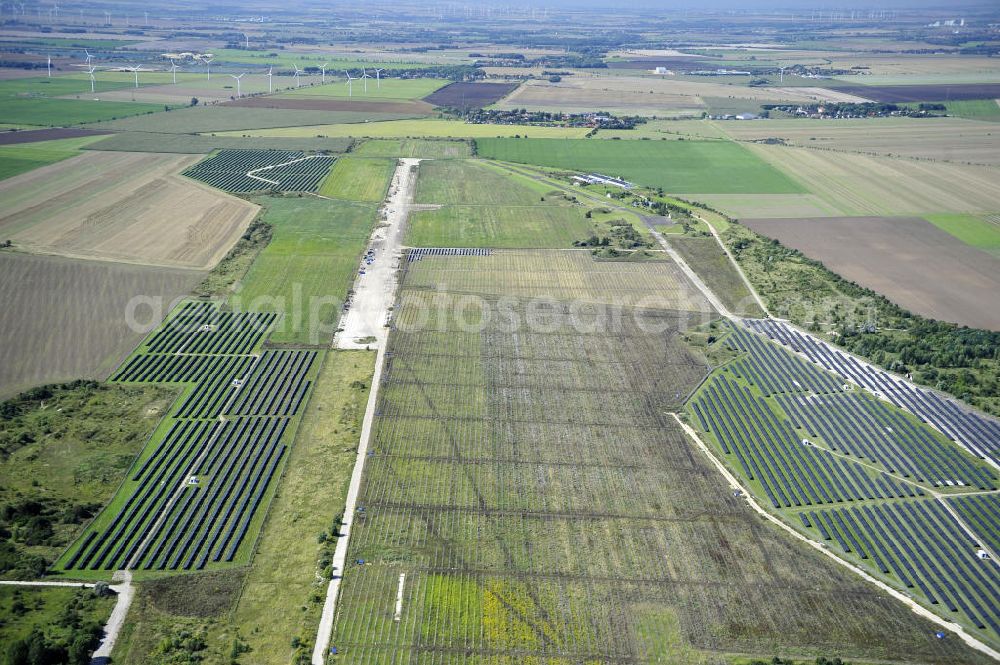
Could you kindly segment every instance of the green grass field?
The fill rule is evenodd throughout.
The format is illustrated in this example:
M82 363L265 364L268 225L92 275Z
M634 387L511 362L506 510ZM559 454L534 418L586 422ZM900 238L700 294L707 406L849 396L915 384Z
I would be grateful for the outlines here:
M94 136L55 140L32 143L0 146L0 179L4 179L77 155L81 149L106 137L98 135Z
M386 158L369 158L346 156L337 160L327 177L320 187L319 195L351 201L380 201L384 198L387 187L395 166L394 160Z
M585 209L558 205L542 205L526 207L508 206L470 206L450 205L437 210L414 212L406 239L406 245L438 247L559 248L570 247L574 241L583 240L590 235L592 226L584 216Z
M517 125L500 125L468 124L460 121L437 119L417 119L353 124L331 124L306 127L290 127L258 130L249 132L221 132L220 135L246 135L268 137L289 137L293 138L312 137L420 138L438 137L447 138L470 138L528 136L543 138L581 138L588 132L586 128L540 127Z
M444 161L431 161L421 164L414 202L422 204L432 204L449 205L454 204L473 205L512 206L516 207L533 206L542 203L541 198L552 189L528 178L511 174L480 160L448 160Z
M946 103L947 110L948 114L973 120L1000 121L1000 105L997 100L989 99L984 100L970 100L950 101Z
M327 343L340 313L340 307L350 287L375 219L377 204L326 200L313 197L289 197L285 198L259 198L254 201L265 207L264 221L273 226L273 239L253 263L230 300L238 299L243 309L262 311L288 311L289 315L276 328L269 339L279 343Z
M738 144L718 141L607 141L579 140L575 141L498 139L477 139L478 155L494 159L585 171L597 171L674 193L794 193L803 191L797 184Z
M467 141L445 140L408 139L374 139L362 142L354 151L356 155L390 157L413 157L433 159L438 158L459 158L471 156L471 147Z
M923 217L939 228L969 245L1000 255L1000 216L996 215L987 216L983 215L979 216L959 214L932 214Z
M379 84L374 79L374 73L371 73L372 79L368 81L366 93L363 81L357 80L352 84L353 92L350 98L357 101L372 100L408 100L421 99L450 82L446 80L425 78L411 79L396 79L384 76ZM298 97L347 99L350 94L343 68L336 69L328 66L327 71L328 83L311 85L282 93L279 97L293 98ZM360 76L362 73L352 71L351 76Z
M0 98L0 115L5 122L36 126L65 126L97 122L137 115L148 114L164 110L163 105L126 102L116 102L69 99L34 98Z
M586 208L572 203L566 196L528 178L507 173L495 166L472 160L427 161L421 165L415 198L416 203L443 205L437 210L415 212L412 216L406 243L414 246L527 248L536 247L570 247L574 241L586 239L592 231L592 221L585 218Z

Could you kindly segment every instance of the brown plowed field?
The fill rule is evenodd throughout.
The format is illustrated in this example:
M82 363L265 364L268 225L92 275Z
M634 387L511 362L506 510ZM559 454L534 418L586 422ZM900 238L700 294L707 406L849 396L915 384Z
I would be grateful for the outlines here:
M746 219L741 221L756 232L775 239L818 260L845 278L877 291L907 309L927 317L985 329L1000 330L1000 260L965 244L922 219L899 217L842 217L838 218L777 219Z
M210 269L227 253L257 213L257 206L176 174L198 161L201 157L120 152L89 151L80 156L0 182L0 237L11 240L18 249L74 257L130 262L171 267Z
M70 128L53 128L37 130L6 132L0 132L0 145L8 145L62 139L111 134L112 132Z
M415 115L429 114L433 111L433 107L425 102L417 101L392 102L356 101L344 99L318 98L285 98L270 96L250 97L228 102L224 106L235 106L251 108L261 108L326 111L345 111L368 112L397 113L411 113Z
M205 276L204 272L4 252L0 252L0 361L0 399L38 384L82 378L104 379L131 351L143 336L143 328L133 330L127 323L129 301L138 296L145 297L147 303L163 302L154 312L148 304L134 309L134 322L153 325L161 320L172 300L189 292Z
M932 102L978 99L995 99L1000 97L1000 84L935 84L933 85L907 85L879 86L857 85L836 86L835 91L859 96L883 103Z
M515 83L473 83L455 82L441 88L424 98L425 101L435 106L464 109L485 107L497 102L519 86Z

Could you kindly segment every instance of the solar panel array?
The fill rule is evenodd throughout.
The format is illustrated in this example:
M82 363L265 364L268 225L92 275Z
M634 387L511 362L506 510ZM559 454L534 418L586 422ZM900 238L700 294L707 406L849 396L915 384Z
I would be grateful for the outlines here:
M813 362L869 390L876 392L893 404L908 411L923 421L931 424L952 439L962 444L976 455L1000 463L1000 422L930 390L918 388L794 328L784 322L769 320L745 320L746 327L764 334L792 350L802 353Z
M185 303L113 377L114 381L189 385L171 416L168 430L137 465L125 489L128 498L110 514L99 517L65 564L66 569L112 570L127 567L161 570L200 569L209 564L234 561L287 451L283 439L291 418L300 411L309 389L317 352L309 350L258 350L276 317L272 314L222 312L214 303Z

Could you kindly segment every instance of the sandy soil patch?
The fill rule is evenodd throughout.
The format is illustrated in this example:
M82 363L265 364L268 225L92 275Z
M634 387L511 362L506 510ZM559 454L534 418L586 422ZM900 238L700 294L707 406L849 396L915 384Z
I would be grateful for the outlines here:
M0 182L0 236L11 239L18 249L76 257L121 261L173 267L209 269L223 257L247 227L259 208L255 205L178 175L181 171L198 161L200 156L157 155L140 153L90 151L80 156Z

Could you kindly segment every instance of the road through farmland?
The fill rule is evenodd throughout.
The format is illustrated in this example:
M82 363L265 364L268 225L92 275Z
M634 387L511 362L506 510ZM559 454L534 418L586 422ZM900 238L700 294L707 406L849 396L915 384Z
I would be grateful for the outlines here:
M369 337L375 338L378 350L369 398L363 421L356 462L352 474L344 510L344 515L332 562L333 575L329 584L312 657L313 665L324 665L331 637L338 593L345 566L350 533L359 493L378 396L380 380L383 371L388 330L385 324L390 307L394 302L397 285L396 265L401 259L402 240L416 182L419 159L404 158L400 160L390 185L389 194L385 203L386 223L375 228L369 247L376 250L376 260L356 282L354 303L343 318L341 325L343 329L336 337L334 344L337 348L364 348L371 344L357 341Z

